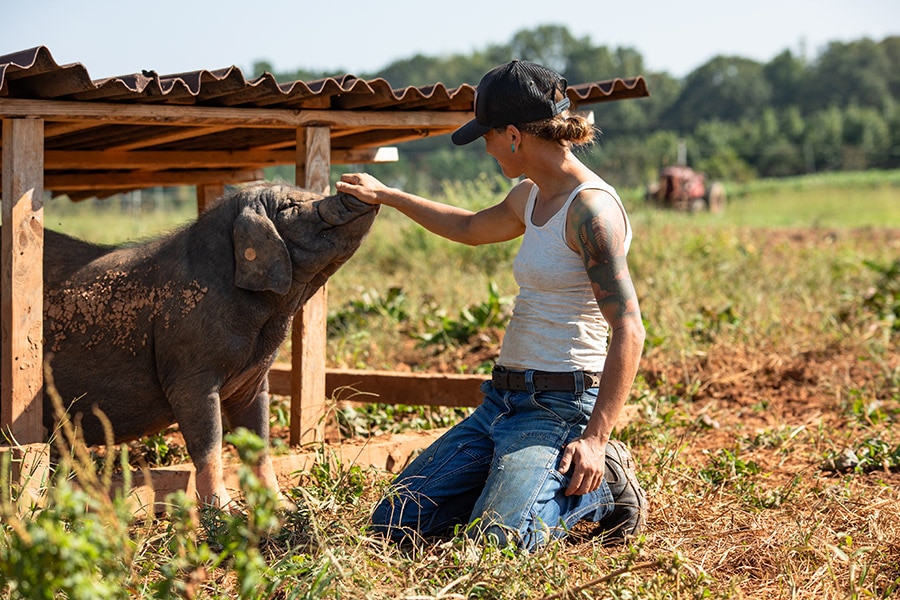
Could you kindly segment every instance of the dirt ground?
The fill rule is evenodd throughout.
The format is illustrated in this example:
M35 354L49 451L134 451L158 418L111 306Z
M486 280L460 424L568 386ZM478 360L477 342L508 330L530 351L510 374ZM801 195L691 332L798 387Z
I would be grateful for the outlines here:
M638 553L643 561L675 556L695 584L694 598L703 586L722 597L789 598L900 597L900 433L895 426L900 416L900 353L895 349L877 357L866 355L855 339L845 343L807 344L805 351L756 350L722 344L676 359L662 352L644 353L636 389L644 392L630 402L638 407L631 422L618 432L629 444L640 466L640 477L650 498L651 512ZM397 350L397 369L416 367L430 372L459 372L496 358L503 332L489 330L466 346L438 353L421 351L412 342ZM784 231L768 242L810 249L829 245L842 233ZM861 456L874 440L884 445L884 464L857 468L834 462L849 449ZM900 230L857 232L870 242L900 249ZM287 428L275 427L272 434L287 441ZM890 452L897 454L895 463L889 462ZM578 536L572 551L578 552Z

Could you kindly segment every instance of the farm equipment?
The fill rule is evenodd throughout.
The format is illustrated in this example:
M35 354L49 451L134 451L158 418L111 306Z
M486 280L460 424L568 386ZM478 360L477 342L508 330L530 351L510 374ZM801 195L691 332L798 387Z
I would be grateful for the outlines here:
M662 207L695 213L705 211L716 213L723 211L726 203L726 194L723 184L719 182L714 182L708 185L704 174L697 172L686 166L668 166L660 170L658 181L649 184L646 191L646 200Z

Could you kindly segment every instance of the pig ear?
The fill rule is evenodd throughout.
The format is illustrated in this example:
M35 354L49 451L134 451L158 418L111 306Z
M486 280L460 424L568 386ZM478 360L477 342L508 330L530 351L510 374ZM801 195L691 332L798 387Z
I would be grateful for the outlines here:
M289 252L271 220L249 209L244 209L235 220L233 227L233 238L235 253L235 282L238 287L255 291L270 290L282 295L290 290L292 279L292 270Z

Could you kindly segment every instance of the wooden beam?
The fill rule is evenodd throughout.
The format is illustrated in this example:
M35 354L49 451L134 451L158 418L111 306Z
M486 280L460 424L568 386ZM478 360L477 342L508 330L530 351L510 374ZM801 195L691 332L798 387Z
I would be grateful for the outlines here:
M385 143L384 139L383 130L369 130L356 133L352 135L343 135L344 131L339 131L333 135L334 140L339 140L340 145L354 147L368 147L378 145ZM392 134L389 143L394 144L423 139L423 138L452 133L456 128L419 128L409 131L397 129L392 130Z
M17 446L0 447L0 480L6 483L9 487L0 491L4 498L10 498L15 499L20 511L28 511L35 506L44 506L47 495L44 492L50 482L50 446L46 443L34 443Z
M371 146L367 147L357 147L349 149L331 149L331 164L359 164L397 162L399 158L398 148L391 146ZM296 156L294 147L295 140L284 142L278 142L255 147L252 152L275 152L288 150L292 157ZM332 146L335 139L340 136L332 135ZM288 164L279 162L282 154L278 153L279 164ZM294 159L292 158L290 164L294 164Z
M143 137L139 139L125 143L117 143L107 149L112 149L124 151L133 150L196 138L214 134L228 129L228 127L222 126L208 127L166 128L154 128L155 131L153 135Z
M397 162L399 158L398 148L387 146L387 147L369 148L363 148L348 150L332 150L331 160L332 164L363 164Z
M128 189L213 183L239 183L264 179L263 170L255 169L235 171L234 170L194 170L149 172L145 171L68 174L48 174L45 178L46 189L71 191L113 189Z
M225 192L225 185L221 183L210 183L196 186L198 210L198 215L203 213L221 198Z
M474 117L472 111L370 111L274 109L132 104L0 98L0 118L23 117L42 118L49 121L90 121L100 124L132 124L162 126L214 126L281 129L314 126L327 126L331 128L358 127L368 129L392 129L439 128L454 129Z
M302 127L297 131L295 159L295 179L297 184L309 190L326 195L330 193L330 133L328 127L317 127Z
M382 371L326 368L325 373L325 397L335 401L346 401L364 403L409 404L428 406L472 407L481 404L484 395L480 392L480 384L487 379L486 375L468 374L415 373L394 371ZM269 371L269 389L272 394L288 396L292 393L291 386L292 370L291 365L276 363Z
M95 125L89 122L57 122L55 123L45 123L45 131L44 133L45 139L49 139L60 136L89 129Z
M335 440L337 426L326 423L327 413L325 389L325 367L327 316L327 285L323 285L300 309L293 322L291 358L292 362L290 444L293 445ZM315 192L327 194L330 190L330 133L328 127L305 127L297 130L295 179L297 184Z
M292 148L288 150L191 151L128 151L116 150L94 151L59 151L49 150L45 152L45 169L50 170L152 169L188 169L261 168L270 166L295 164L297 152ZM337 150L331 152L331 164L353 164L396 161L398 157L397 148L385 147L354 150Z
M429 445L445 432L446 428L346 440L330 446L325 458L318 447L272 456L273 469L283 490L297 486L298 473L307 472L322 461L338 460L341 465L362 465L397 473L421 450ZM127 500L133 513L143 517L164 514L173 507L166 502L168 494L183 490L189 498L196 497L196 472L192 463L182 464L134 471L130 473L131 487L125 491L123 474L114 474L112 480L112 494L128 493ZM225 464L225 487L235 498L240 497L239 463Z
M359 465L397 474L422 450L438 439L448 428L429 429L393 434L385 434L364 438L354 437L329 446L325 457L318 447L272 456L272 462L276 477L284 490L297 486L298 473L306 472L323 461L337 461L344 466ZM133 512L140 515L165 513L171 507L164 501L170 493L183 489L189 498L195 495L195 470L191 462L177 465L132 472L128 498ZM226 488L237 498L240 493L238 476L240 464L233 463L225 465ZM626 404L615 426L621 429L637 416L637 406ZM123 476L117 473L113 478L113 493L120 493L123 489Z
M43 356L42 333L43 283L43 146L44 124L41 119L4 119L2 123L2 140L5 151L2 158L2 242L0 246L2 257L2 297L0 301L0 317L3 333L0 348L0 406L0 428L20 444L38 443L44 440L42 416Z

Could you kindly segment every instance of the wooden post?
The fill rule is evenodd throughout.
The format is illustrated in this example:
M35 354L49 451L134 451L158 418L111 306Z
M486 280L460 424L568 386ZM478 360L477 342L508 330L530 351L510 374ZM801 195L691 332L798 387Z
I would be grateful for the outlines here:
M324 286L308 300L295 317L292 332L292 357L290 445L333 440L334 435L327 432L335 430L326 426L325 364L327 316L327 288ZM314 192L328 194L330 190L330 130L326 125L297 129L296 184Z
M2 336L0 376L0 429L20 444L40 443L44 438L42 418L43 352L42 340L43 242L43 145L44 123L41 119L19 118L2 120L3 155L2 160L2 271L2 299L0 303L0 319L2 323Z
M33 443L8 447L0 447L0 480L8 486L0 492L6 497L15 499L21 511L26 511L32 506L43 506L46 497L44 492L49 483L50 475L50 445L46 443Z
M221 198L225 191L225 184L201 184L196 186L197 194L198 215L203 213L217 201Z

